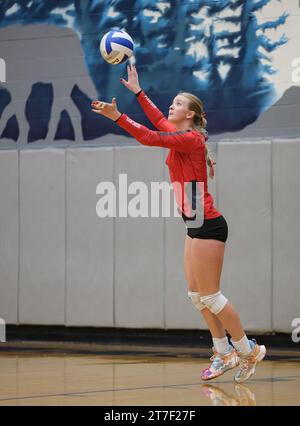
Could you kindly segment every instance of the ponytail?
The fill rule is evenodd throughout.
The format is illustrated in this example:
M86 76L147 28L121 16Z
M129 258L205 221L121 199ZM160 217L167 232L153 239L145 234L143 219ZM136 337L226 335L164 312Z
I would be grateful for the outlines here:
M205 152L207 165L208 165L210 169L209 172L209 176L212 180L214 177L215 173L214 166L216 163L213 159L210 152L207 147L207 145L205 142Z
M179 93L189 99L190 103L189 108L190 110L195 112L195 115L193 119L193 128L205 136L205 141L208 140L208 134L206 129L207 123L206 115L204 111L203 104L201 100L193 94L184 92ZM206 162L209 167L209 177L213 180L215 173L214 166L216 163L213 158L209 150L208 150L206 142L205 143L205 152Z

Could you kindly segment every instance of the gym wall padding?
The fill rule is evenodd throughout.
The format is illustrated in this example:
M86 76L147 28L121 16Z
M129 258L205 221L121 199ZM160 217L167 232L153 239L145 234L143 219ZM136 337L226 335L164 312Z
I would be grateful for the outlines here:
M18 192L18 151L14 150L2 150L0 153L0 197L1 201L0 216L0 318L4 319L7 323L18 323L18 256L19 252L18 247L19 217Z
M20 167L19 171L20 179L20 229L19 254L20 258L19 277L19 323L24 324L51 324L56 325L65 323L65 225L66 221L65 214L65 150L48 149L44 150L20 150Z
M272 242L271 227L271 141L255 143L245 141L244 143L219 143L218 148L218 166L217 170L218 204L219 208L227 219L229 230L227 248L225 252L224 267L222 275L223 292L241 313L243 322L251 329L272 330L271 307L272 302L271 259Z
M163 252L164 244L164 218L142 217L135 218L131 217L117 217L115 224L115 326L120 327L139 327L162 328L163 324L164 292L163 274L164 262ZM141 181L148 185L149 217L151 204L150 189L151 182L161 182L163 178L164 160L164 150L156 148L152 149L142 147L115 149L115 168L114 172L115 182L118 182L118 175L126 173L128 177L128 187L132 182ZM128 195L128 200L132 199L133 195Z
M96 193L98 183L104 181L113 181L114 154L112 148L93 149L89 148L79 150L68 148L66 159L66 253L66 324L70 326L84 325L89 326L113 326L113 281L114 259L114 218L100 218L96 215L96 203L99 197Z
M105 181L114 182L118 192L119 174L127 174L128 186L135 181L146 182L150 193L150 182L168 181L168 171L165 164L166 150L141 146L43 149L27 149L18 151L0 150L0 195L2 200L0 253L1 257L0 316L9 324L20 324L177 329L205 329L205 325L188 298L183 266L185 227L180 218L99 218L96 213L96 205L100 196L96 194L97 183ZM228 221L229 231L221 279L222 291L236 307L247 330L262 332L277 331L291 333L291 321L299 316L300 287L299 282L300 225L298 215L300 174L297 162L300 152L300 140L267 139L259 141L221 141L215 145L216 180L209 180L209 188L217 206ZM128 195L129 202L134 195Z
M273 153L272 157L273 173L273 179L272 183L273 189L273 293L272 297L273 315L273 330L284 332L292 330L291 324L294 318L300 318L300 216L299 212L300 190L300 170L299 166L300 150L300 140L289 140L275 139L273 142Z

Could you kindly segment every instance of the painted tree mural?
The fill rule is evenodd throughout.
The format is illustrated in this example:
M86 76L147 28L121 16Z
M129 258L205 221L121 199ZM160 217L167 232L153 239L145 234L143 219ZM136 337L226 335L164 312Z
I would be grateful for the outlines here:
M272 67L272 52L280 48L288 41L280 28L288 18L287 12L263 24L258 22L257 13L269 4L271 0L187 0L156 1L152 0L59 0L54 2L49 0L5 0L0 3L0 28L15 25L49 24L64 28L70 28L76 33L80 41L87 70L101 99L110 100L114 95L121 102L123 110L142 123L149 125L135 99L119 82L119 78L126 75L126 64L111 66L103 61L99 53L99 44L101 36L112 28L124 28L135 40L135 59L142 86L165 113L171 101L180 90L189 91L197 95L203 100L209 121L209 132L213 134L239 130L251 123L274 102L275 90L267 76L277 71ZM90 111L90 98L83 92L78 84L74 84L70 100L80 112L83 140L91 140L109 133L123 133L120 129L108 121L96 119ZM43 125L29 123L28 142L45 138L51 114L51 80L48 88L37 81L30 97L48 99L48 104L43 105ZM71 116L64 110L53 139L75 139ZM0 136L18 140L18 125L16 117L11 119ZM3 84L0 88L0 116L11 101L13 94ZM278 40L268 39L266 32L270 29L278 31ZM30 122L32 99L28 99L24 107Z

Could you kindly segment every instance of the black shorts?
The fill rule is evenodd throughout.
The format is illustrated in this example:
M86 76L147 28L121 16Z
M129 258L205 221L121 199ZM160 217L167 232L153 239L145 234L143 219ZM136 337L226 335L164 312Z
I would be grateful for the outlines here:
M222 215L218 217L211 219L204 219L203 226L196 228L187 228L187 235L192 238L207 239L213 239L221 241L226 242L228 235L228 228L227 223L225 218ZM183 214L182 216L184 221L186 222L187 217Z

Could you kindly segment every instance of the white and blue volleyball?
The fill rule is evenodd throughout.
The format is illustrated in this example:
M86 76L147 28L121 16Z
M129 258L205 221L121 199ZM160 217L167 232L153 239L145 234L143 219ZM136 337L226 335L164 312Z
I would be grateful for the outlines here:
M111 64L117 65L122 63L128 60L133 54L134 44L132 38L124 30L114 29L105 34L102 39L100 45L100 51L102 56L105 61Z

